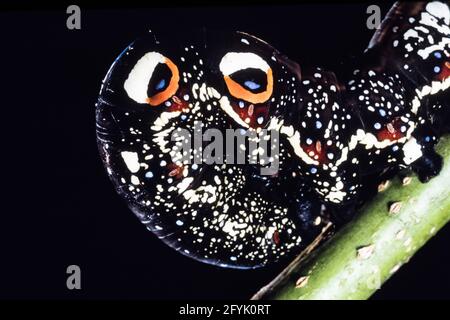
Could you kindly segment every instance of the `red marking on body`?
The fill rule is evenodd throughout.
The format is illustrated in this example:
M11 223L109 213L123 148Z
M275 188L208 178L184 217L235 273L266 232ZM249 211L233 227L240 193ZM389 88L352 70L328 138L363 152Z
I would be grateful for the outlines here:
M273 240L276 245L279 245L281 241L280 238L279 231L277 230L275 230L272 237Z
M170 163L168 166L169 171L168 175L170 176L168 177L175 177L176 179L180 179L183 177L183 173L184 167L183 165L180 166L174 163Z
M252 104L244 101L244 107L242 108L239 107L239 103L232 103L233 110L237 113L239 117L251 127L253 128L264 127L268 120L269 108L268 104ZM258 119L262 116L262 122L258 124Z
M179 98L178 96L174 95L169 101L171 102L171 106L170 107L169 106L167 111L171 112L182 111L186 112L187 111L189 107L187 102Z
M317 142L311 144L311 145L303 144L302 143L301 148L307 153L309 157L321 163L326 163L328 160L326 156L326 146L319 140L315 141Z
M400 118L396 118L391 122L385 125L382 129L377 132L377 139L380 141L386 140L393 141L399 140L400 138L404 137L404 134L400 131L400 127L403 125L407 126L406 125L406 124L402 122Z
M446 61L442 66L441 68L441 72L437 75L437 79L442 82L448 78L450 77L450 61Z

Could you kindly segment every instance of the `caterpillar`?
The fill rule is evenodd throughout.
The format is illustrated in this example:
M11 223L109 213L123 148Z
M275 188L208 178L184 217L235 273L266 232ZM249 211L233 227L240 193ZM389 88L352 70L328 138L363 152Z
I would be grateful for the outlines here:
M358 201L368 176L379 176L388 169L411 168L423 183L438 174L443 161L433 148L447 128L446 122L450 81L450 14L448 2L435 2L395 3L365 49L338 77L334 72L318 67L303 66L291 60L264 41L247 33L216 30L182 30L176 34L165 31L150 31L127 47L112 64L103 81L96 106L97 140L100 154L108 174L117 191L144 225L167 245L192 258L219 266L237 268L255 268L270 264L301 250L317 237L330 218L324 212L323 207L345 207ZM224 159L219 163L180 161L178 131L192 132L200 122L202 133L209 129L255 134L254 139L261 141L260 133L265 128L277 133L277 153L264 161L240 164ZM263 175L260 170L275 161L280 165L276 173ZM245 149L246 145L242 142L235 147Z

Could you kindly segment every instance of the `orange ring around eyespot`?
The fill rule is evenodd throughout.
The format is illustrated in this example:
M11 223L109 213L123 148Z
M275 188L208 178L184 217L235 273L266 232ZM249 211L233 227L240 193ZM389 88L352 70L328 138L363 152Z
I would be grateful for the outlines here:
M165 64L168 66L172 73L172 76L168 86L167 87L164 91L158 93L151 97L147 97L147 102L152 106L157 106L161 104L165 101L169 99L177 92L179 85L179 72L177 67L169 58L165 57Z
M224 76L224 79L230 93L230 94L236 98L241 99L254 104L266 102L271 96L273 92L273 77L271 68L269 68L267 72L267 82L266 91L258 93L253 93L246 89L236 82L229 76Z

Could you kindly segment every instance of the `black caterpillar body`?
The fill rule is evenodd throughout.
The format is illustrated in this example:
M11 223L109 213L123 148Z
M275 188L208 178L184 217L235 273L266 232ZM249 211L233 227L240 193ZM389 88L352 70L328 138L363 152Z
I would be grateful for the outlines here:
M126 48L114 62L104 79L96 108L97 134L100 153L109 175L118 191L146 227L166 243L182 253L207 263L236 268L252 268L265 265L304 248L319 234L327 220L320 207L327 206L344 206L355 202L367 176L393 168L412 167L423 181L439 173L442 159L433 150L444 128L450 83L450 11L447 2L425 3L397 3L391 10L365 51L350 70L348 75L339 80L333 72L317 68L307 71L262 40L242 32L231 33L202 30L170 34L150 32ZM203 123L203 131L209 128L259 131L264 128L279 132L278 173L269 176L261 175L259 169L268 163L244 164L199 164L176 161L176 143L171 138L180 128L192 130L197 122Z

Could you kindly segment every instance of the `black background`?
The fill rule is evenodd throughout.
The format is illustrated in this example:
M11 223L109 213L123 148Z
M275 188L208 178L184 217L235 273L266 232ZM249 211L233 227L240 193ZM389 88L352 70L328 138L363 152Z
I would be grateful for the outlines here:
M166 27L176 33L179 28L196 27L215 27L246 31L264 39L302 65L319 65L339 71L341 61L364 50L372 34L366 27L366 9L369 3L349 4L320 4L299 5L173 6L154 8L132 8L82 7L82 29L74 32L67 29L65 8L41 8L35 5L34 10L23 8L4 9L0 14L1 56L1 116L2 192L0 247L0 298L62 298L191 299L246 299L275 276L283 266L248 271L224 269L200 263L179 254L158 240L142 226L115 192L105 172L97 152L95 133L94 106L102 79L117 55L138 35L153 26ZM373 299L450 298L450 228L448 225L374 295ZM82 272L82 290L69 291L66 287L66 267L72 264L80 265ZM383 2L380 6L384 15L393 3Z

